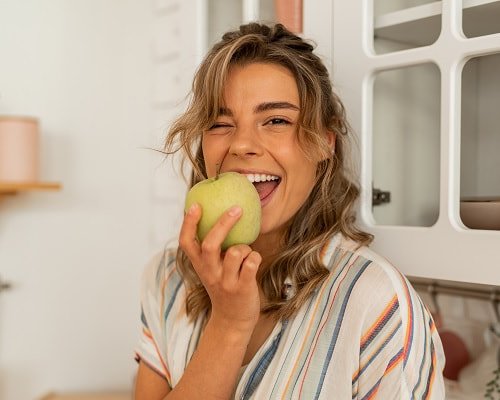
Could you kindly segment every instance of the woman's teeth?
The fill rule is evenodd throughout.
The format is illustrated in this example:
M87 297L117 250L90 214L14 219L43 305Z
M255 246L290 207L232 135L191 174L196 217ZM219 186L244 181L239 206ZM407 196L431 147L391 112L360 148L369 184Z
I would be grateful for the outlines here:
M263 182L270 181L279 180L279 177L271 175L261 174L245 174L249 181L253 183L258 182Z

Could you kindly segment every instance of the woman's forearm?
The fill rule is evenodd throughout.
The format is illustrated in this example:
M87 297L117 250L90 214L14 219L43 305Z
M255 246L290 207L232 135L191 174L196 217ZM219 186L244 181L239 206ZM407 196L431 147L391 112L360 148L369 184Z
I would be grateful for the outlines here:
M165 399L172 400L187 400L196 399L213 400L229 399L233 391L252 332L244 331L213 321L209 321L200 340L198 347L188 365L180 381Z

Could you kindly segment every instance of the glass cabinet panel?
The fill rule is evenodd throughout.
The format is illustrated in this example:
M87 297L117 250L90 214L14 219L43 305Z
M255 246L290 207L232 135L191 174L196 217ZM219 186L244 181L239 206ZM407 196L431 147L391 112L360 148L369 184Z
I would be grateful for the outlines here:
M467 227L475 229L500 229L500 114L499 110L500 98L500 53L473 58L466 62L462 71L461 122L461 158L460 177L461 217L462 221Z
M462 17L463 31L464 35L469 38L492 34L500 32L500 2L491 0L464 0Z
M375 77L373 91L373 135L372 139L373 161L373 203L372 212L376 223L386 225L431 226L436 222L439 214L440 136L440 74L437 65L428 63L409 67L378 72ZM381 193L383 198L376 199Z
M374 18L373 23L374 30L373 35L373 46L375 53L381 54L419 47L429 45L435 42L439 36L441 31L441 21L442 5L441 1L417 0L395 0L389 1L375 0L373 3Z

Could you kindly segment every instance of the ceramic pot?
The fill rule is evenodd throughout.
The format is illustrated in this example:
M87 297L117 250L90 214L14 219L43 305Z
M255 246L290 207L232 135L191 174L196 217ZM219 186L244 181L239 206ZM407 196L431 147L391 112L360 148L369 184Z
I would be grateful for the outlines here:
M0 116L0 181L31 182L38 181L39 177L39 138L38 119L27 117Z

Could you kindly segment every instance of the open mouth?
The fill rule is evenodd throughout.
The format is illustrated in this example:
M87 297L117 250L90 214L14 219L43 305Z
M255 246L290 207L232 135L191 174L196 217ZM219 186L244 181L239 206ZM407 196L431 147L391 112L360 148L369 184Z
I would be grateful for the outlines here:
M258 193L261 200L262 201L270 196L274 191L279 184L281 180L278 176L263 174L245 174L249 181L253 183Z

